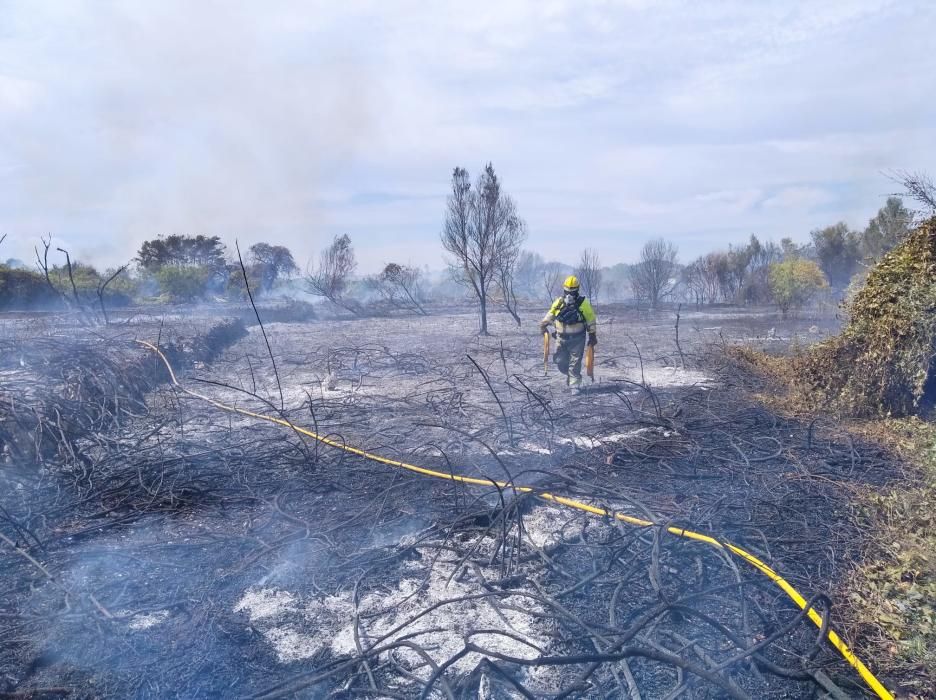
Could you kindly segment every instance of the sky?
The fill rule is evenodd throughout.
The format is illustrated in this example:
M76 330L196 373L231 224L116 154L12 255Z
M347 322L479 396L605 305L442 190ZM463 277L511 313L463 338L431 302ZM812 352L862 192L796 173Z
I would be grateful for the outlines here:
M678 244L683 261L756 235L764 239L806 241L810 230L842 220L860 229L898 186L886 176L896 170L936 172L936 3L927 1L681 2L558 0L481 2L367 1L139 2L0 0L0 236L0 258L34 259L33 248L46 233L79 259L104 267L130 261L143 240L170 233L217 235L232 247L262 241L289 246L302 267L338 234L351 235L363 273L393 261L439 268L444 264L439 236L452 169L461 165L474 175L490 160L529 227L527 247L550 259L574 262L584 246L597 250L604 264L635 261L645 240L662 235Z

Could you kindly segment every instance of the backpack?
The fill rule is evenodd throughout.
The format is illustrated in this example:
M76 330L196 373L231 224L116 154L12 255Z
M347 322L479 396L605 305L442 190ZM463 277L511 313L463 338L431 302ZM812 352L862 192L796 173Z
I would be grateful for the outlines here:
M570 325L578 323L584 323L584 318L579 308L584 301L586 297L578 297L574 305L564 303L556 316L556 320L565 325Z

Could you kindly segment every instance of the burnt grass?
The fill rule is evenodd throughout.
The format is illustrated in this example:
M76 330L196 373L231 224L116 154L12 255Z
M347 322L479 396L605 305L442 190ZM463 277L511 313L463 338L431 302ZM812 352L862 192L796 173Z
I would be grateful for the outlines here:
M741 546L773 566L838 627L837 607L864 542L852 508L856 493L896 479L895 459L878 446L856 442L830 423L806 423L775 415L749 397L757 382L727 361L721 348L737 341L778 351L834 332L835 319L782 321L770 313L734 309L682 310L677 347L674 309L651 314L613 306L602 311L595 382L580 396L566 392L552 364L546 377L532 308L519 330L498 313L488 337L474 336L472 314L267 324L279 385L257 325L242 335L205 320L146 322L58 333L3 329L5 383L0 387L4 444L0 480L0 697L581 697L804 698L867 694L860 679L775 585L743 561L707 545L668 534L663 525L686 527ZM276 425L225 412L168 384L166 370L135 339L161 342L186 387L224 403L283 417L337 440L425 467L523 484L650 520L659 527L640 528L544 503L533 494L426 478L331 448ZM250 590L291 602L268 616L248 612L241 601ZM356 640L351 652L338 642L350 629Z

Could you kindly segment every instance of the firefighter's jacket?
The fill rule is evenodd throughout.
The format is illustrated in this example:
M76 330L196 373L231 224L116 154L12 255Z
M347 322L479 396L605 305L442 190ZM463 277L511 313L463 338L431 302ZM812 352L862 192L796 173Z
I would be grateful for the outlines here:
M552 305L543 320L542 324L554 323L557 333L565 336L581 334L586 331L594 333L596 329L597 318L594 310L587 298L583 297L578 298L573 308L567 307L564 297L559 297Z

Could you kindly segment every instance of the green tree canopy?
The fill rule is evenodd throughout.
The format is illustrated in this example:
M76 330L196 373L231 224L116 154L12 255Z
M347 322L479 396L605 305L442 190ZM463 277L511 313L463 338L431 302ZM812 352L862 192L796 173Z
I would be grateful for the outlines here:
M166 266L181 267L200 267L208 269L214 274L223 275L225 268L225 247L218 236L207 237L202 235L192 236L174 234L167 236L161 236L143 243L136 258L141 267L152 273Z
M898 197L889 197L884 205L870 221L862 236L861 250L866 259L876 260L899 244L907 235L910 229L913 218L912 212L904 206L903 201Z
M840 291L846 289L861 260L860 235L849 230L847 225L843 221L834 225L812 231L811 236L817 262L832 288Z
M792 258L769 266L768 278L771 294L785 317L790 310L795 310L803 307L816 297L823 289L827 289L829 285L823 272L815 262L801 258Z

